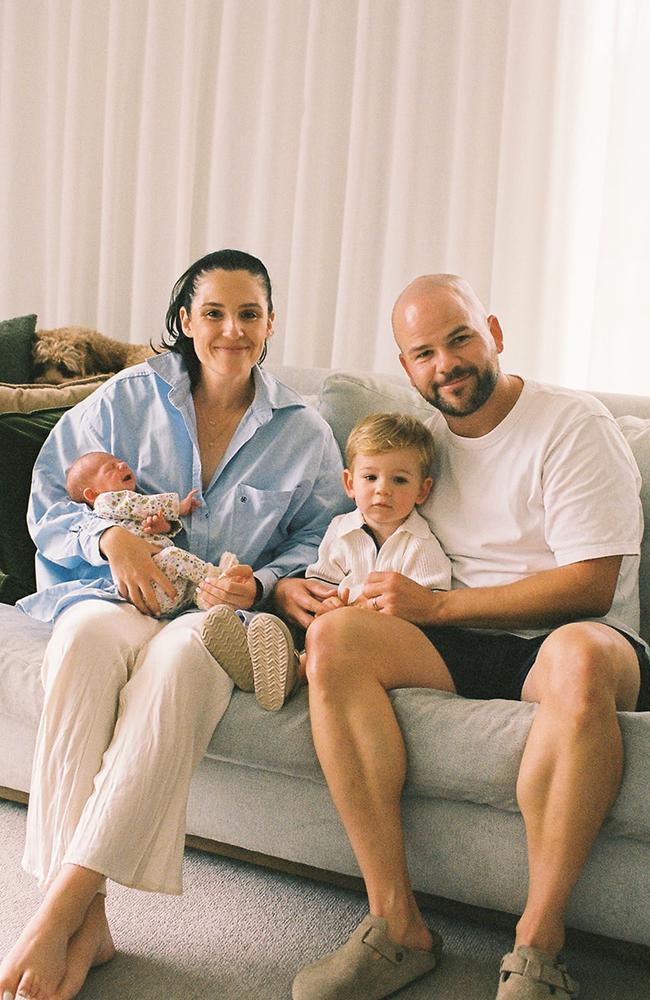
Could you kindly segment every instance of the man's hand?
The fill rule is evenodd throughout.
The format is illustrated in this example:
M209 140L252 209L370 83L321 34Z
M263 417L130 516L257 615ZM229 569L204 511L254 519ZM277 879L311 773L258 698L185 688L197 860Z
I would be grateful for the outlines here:
M99 544L100 551L108 561L114 581L121 596L132 603L141 613L156 615L161 611L153 586L154 581L172 600L176 595L176 590L170 581L154 562L153 557L162 548L145 540L118 526L112 526L105 530L100 537Z
M273 592L276 607L282 616L294 622L307 629L319 611L323 602L327 599L337 595L337 589L319 581L299 578L285 578L278 581Z
M368 609L395 616L417 624L435 624L437 604L445 594L429 590L400 573L392 572L372 572L366 579L363 590L363 598Z
M251 566L244 564L236 564L219 575L211 576L200 582L197 588L197 606L204 611L218 604L224 604L235 610L247 610L254 604L257 594L257 586Z

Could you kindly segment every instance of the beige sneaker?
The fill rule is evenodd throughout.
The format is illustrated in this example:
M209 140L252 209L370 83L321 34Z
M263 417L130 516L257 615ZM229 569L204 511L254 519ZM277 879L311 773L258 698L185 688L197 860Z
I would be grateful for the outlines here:
M248 627L247 634L248 648L252 665L255 693L258 704L265 710L276 711L280 709L299 682L299 654L295 649L290 631L281 619L271 614L261 613L253 617Z
M254 690L253 668L247 642L245 627L237 614L226 605L216 605L207 612L201 630L201 638L206 648L223 669L240 689L249 692Z

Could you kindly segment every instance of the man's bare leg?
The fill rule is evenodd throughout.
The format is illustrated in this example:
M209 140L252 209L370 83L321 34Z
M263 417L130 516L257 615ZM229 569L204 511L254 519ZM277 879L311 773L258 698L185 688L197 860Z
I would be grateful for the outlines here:
M43 901L0 967L0 996L21 994L36 1000L67 1000L78 993L91 965L110 960L114 953L114 948L105 914L103 897L97 895L104 876L77 865L66 864L46 892Z
M528 738L521 765L517 789L518 799L526 827L529 864L529 889L526 907L517 927L516 945L532 945L554 957L564 944L564 918L569 896L600 828L618 792L622 773L623 747L615 710L633 710L638 696L639 674L636 656L628 642L612 629L597 623L582 623L560 627L545 642L523 688L522 699L540 703Z
M454 684L439 654L416 627L400 619L360 609L340 609L315 620L308 630L306 671L309 682L310 715L315 747L333 799L356 856L365 881L371 914L386 918L391 939L410 948L430 949L432 940L414 899L407 868L400 808L400 797L406 774L406 755L403 739L387 691L399 687L425 687L454 691Z

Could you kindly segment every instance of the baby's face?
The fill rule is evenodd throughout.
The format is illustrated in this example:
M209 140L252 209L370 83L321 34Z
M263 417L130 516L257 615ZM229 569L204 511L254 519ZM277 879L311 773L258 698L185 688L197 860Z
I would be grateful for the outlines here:
M107 454L98 457L95 464L88 477L88 482L91 488L99 493L126 490L134 490L136 486L136 478L129 466L124 462L112 455Z

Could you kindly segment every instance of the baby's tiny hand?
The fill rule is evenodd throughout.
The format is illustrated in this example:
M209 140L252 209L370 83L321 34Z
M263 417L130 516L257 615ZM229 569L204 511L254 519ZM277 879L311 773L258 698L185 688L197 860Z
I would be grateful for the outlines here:
M142 525L143 531L147 534L168 534L171 530L171 525L162 512L152 515L150 515L143 519Z
M195 494L198 494L198 487L194 489L190 490L186 497L179 502L179 515L184 516L201 506L200 501L196 499Z

